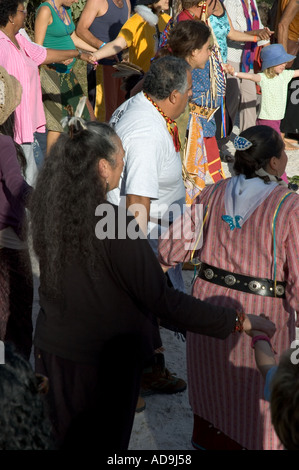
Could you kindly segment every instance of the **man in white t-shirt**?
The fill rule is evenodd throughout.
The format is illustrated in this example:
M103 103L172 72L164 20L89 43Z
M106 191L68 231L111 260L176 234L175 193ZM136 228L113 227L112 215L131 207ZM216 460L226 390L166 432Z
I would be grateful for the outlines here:
M114 125L116 131L121 139L125 152L125 164L119 190L108 192L108 201L120 204L120 196L125 196L126 206L135 216L143 233L146 233L153 249L157 255L158 238L162 231L167 229L173 218L177 217L182 213L185 200L185 189L182 177L182 168L175 120L182 114L192 93L192 80L190 66L182 59L169 56L154 61L145 77L142 91L121 105L112 116L110 123ZM160 353L154 357L155 364L163 371L161 380L157 380L156 373L153 379L157 383L152 389L148 374L146 384L142 384L144 394L159 393L173 393L184 390L186 386L185 382L170 374L164 367L164 356ZM183 289L181 266L176 269L169 270L168 275L174 287Z

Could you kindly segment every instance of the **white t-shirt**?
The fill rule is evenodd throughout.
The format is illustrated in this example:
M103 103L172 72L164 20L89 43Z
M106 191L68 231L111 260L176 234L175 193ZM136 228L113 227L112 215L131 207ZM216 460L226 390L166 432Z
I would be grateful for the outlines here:
M108 199L115 203L120 195L131 194L151 198L150 219L148 226L148 231L150 238L156 238L158 221L164 217L168 220L172 218L168 213L169 206L175 204L175 211L174 218L179 217L179 211L182 212L186 194L182 176L182 169L180 153L175 151L172 137L168 131L165 120L155 107L149 102L142 91L121 105L114 113L110 121L114 126L116 131L122 142L125 152L125 165L120 184L120 191L115 190L108 193Z
M264 73L260 73L261 77L259 84L261 88L261 105L259 114L258 118L268 120L280 120L284 118L285 113L287 98L288 84L292 79L294 74L294 70L284 70L281 74L277 75L273 78L268 78Z
M230 18L234 29L239 31L246 32L247 30L247 24L243 9L241 0L224 0L223 2L228 14ZM245 43L241 42L233 41L227 38L228 51L227 58L228 62L241 63ZM260 26L259 30L264 28L261 22L257 5L255 0L253 0L256 8L257 13ZM251 8L249 8L249 14L252 24L252 15Z

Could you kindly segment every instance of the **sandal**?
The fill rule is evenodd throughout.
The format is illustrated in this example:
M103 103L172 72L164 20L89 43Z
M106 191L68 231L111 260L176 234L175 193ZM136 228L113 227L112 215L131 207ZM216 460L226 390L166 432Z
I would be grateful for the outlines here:
M296 146L289 143L284 140L285 144L285 150L288 151L299 150L299 146Z

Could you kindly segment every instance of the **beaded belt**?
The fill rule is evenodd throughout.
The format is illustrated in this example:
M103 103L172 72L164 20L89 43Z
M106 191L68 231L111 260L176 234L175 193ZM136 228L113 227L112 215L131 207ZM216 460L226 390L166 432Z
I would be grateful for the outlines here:
M197 105L195 103L191 102L189 104L189 109L192 114L196 114L200 116L208 121L210 120L218 109L220 107L213 108L205 106Z
M200 263L197 275L198 277L214 284L230 288L236 290L257 295L272 297L285 298L285 292L286 282L276 282L276 286L274 288L274 281L268 279L248 276L226 271L204 263Z

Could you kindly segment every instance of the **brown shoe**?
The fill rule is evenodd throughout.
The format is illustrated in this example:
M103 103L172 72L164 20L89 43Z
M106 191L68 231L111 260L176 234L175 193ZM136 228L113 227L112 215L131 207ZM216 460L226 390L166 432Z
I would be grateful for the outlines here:
M185 390L187 386L186 382L184 380L177 377L168 370L165 366L165 362L164 355L160 353L154 355L154 362L152 366L144 369L142 376L141 383L141 396L148 396L154 394L172 394L181 392Z
M142 412L146 408L146 404L144 399L140 396L139 395L138 399L135 412L138 413Z

